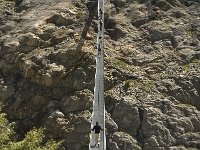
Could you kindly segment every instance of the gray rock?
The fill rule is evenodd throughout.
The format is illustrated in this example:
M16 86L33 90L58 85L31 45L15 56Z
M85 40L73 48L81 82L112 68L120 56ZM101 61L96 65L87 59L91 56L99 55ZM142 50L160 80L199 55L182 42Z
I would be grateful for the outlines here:
M42 42L41 39L34 34L32 33L25 33L27 34L23 34L18 37L20 45L19 51L20 49L21 53L22 51L26 53L40 46Z
M113 136L112 140L117 143L116 148L118 145L120 149L132 150L133 149L137 150L141 150L141 148L138 144L136 140L128 134L123 132L117 132L113 134Z
M52 113L50 117L55 118L64 118L64 114L61 112L57 110L56 111Z
M56 25L57 26L65 26L72 25L74 23L74 19L68 18L67 19L67 15L66 17L64 13L59 13L61 14L56 14L51 17L48 19L47 20L48 23L52 23Z
M191 49L187 48L188 49L183 49L179 50L179 52L181 56L186 62L190 62L198 56L195 55L198 55L196 52Z
M92 106L92 101L93 97L90 91L89 90L86 90L82 91L78 91L73 94L75 95L64 97L61 101L61 103L62 109L64 113L68 113L78 111L86 110L91 108Z
M136 134L137 127L138 127L140 122L138 108L137 110L137 106L134 102L134 100L130 99L132 100L123 100L121 101L116 105L114 110L112 114L112 117L116 123L117 123L120 130L123 130L129 133Z
M114 121L109 114L106 113L106 129L110 132L112 133L117 131L118 130L118 126Z
M166 39L172 40L173 36L173 33L171 31L167 30L166 31L158 29L151 29L150 32L150 37L152 42L154 42Z
M166 11L173 8L171 4L169 3L168 2L168 1L163 0L159 0L156 4L156 6L160 8L161 10ZM177 2L178 0L175 1ZM170 0L169 2L171 2Z
M116 142L110 142L109 145L110 149L115 150L120 150L120 149L117 144Z

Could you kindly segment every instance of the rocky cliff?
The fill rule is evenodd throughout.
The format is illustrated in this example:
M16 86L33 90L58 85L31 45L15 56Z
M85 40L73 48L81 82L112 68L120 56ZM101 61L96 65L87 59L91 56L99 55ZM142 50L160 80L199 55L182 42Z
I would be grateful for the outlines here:
M107 147L108 150L187 150L200 149L200 0L105 0L105 87ZM12 1L0 0L0 86L0 100L5 106L3 111L7 113L10 121L16 123L15 129L18 133L18 138L23 137L25 133L34 127L46 127L46 139L64 140L61 150L79 150L88 149L90 125L90 119L92 108L95 66L97 23L96 0L18 0Z

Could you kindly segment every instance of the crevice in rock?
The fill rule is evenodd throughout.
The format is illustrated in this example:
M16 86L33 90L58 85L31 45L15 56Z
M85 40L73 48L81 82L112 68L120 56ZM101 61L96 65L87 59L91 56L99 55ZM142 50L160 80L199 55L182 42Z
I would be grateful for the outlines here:
M178 43L174 37L174 35L171 40L172 46L174 49L178 46Z
M141 144L142 150L144 146L144 136L142 127L143 123L144 115L144 109L142 108L138 108L139 115L140 123L137 129L136 133L136 137L137 141Z
M16 13L20 13L24 11L22 10L25 10L31 7L30 4L32 3L30 1L18 0L16 0L15 3L16 8L15 9Z
M95 0L93 3L88 6L87 6L89 11L89 15L87 20L86 21L85 25L81 34L78 44L76 48L77 51L82 49L82 48L84 44L85 39L87 35L89 28L91 25L93 18L94 18L97 6L97 0Z
M74 63L70 69L66 70L67 75L68 74L73 73L77 70L77 68L81 66L82 63L88 59L88 57L84 57L88 55L86 54L82 54L79 59L75 62Z
M110 105L106 107L106 111L111 114L112 117L114 111L117 104L116 102L114 105Z
M16 2L16 6L18 6L24 1L22 0L16 0L15 4Z
M137 28L138 28L143 25L150 21L152 21L148 18L149 19L145 18L142 18L134 20L130 23Z
M106 109L106 111L112 115L116 105L116 102L115 101L117 100L113 100L112 96L108 94L107 96L107 93L105 97L105 101L106 105L105 103Z

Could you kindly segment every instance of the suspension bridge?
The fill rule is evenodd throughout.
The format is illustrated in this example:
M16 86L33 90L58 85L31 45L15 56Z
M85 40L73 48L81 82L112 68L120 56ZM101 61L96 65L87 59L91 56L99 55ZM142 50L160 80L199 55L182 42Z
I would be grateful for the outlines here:
M96 136L94 131L91 131L90 136L89 150L106 150L106 144L105 125L105 111L104 92L104 0L98 0L98 25L97 44L97 48L96 67L95 82L94 93L93 110L91 120L92 118L91 125L91 129L93 129L96 124L97 121L98 123L102 129L102 130L99 135L99 140L97 145L95 141Z

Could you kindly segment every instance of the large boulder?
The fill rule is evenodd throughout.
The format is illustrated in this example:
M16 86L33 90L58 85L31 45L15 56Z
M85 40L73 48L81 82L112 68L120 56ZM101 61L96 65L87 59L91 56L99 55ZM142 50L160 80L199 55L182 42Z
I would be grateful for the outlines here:
M118 104L117 103L114 110L112 114L112 117L116 123L117 123L120 130L125 131L131 134L135 135L138 127L139 127L140 121L138 109L137 105L134 101L136 100L132 99L128 100L124 99L125 100L121 100Z
M57 110L58 111L53 112L51 115L46 118L43 125L46 128L45 133L47 137L48 138L52 138L61 139L59 138L65 139L64 143L63 144L63 148L68 149L68 148L75 149L81 149L87 146L89 142L89 138L90 124L89 120L91 113L88 111L83 111L79 113L73 114L65 115L61 112ZM78 145L77 142L77 141L79 141Z
M176 141L174 137L171 134L169 130L166 126L166 121L165 123L166 117L166 116L162 114L162 112L158 109L151 107L150 107L144 111L144 119L142 125L142 129L143 137L145 137L143 141L145 150L146 149L150 149L153 148L155 149L159 147L163 147L164 148L174 145Z

